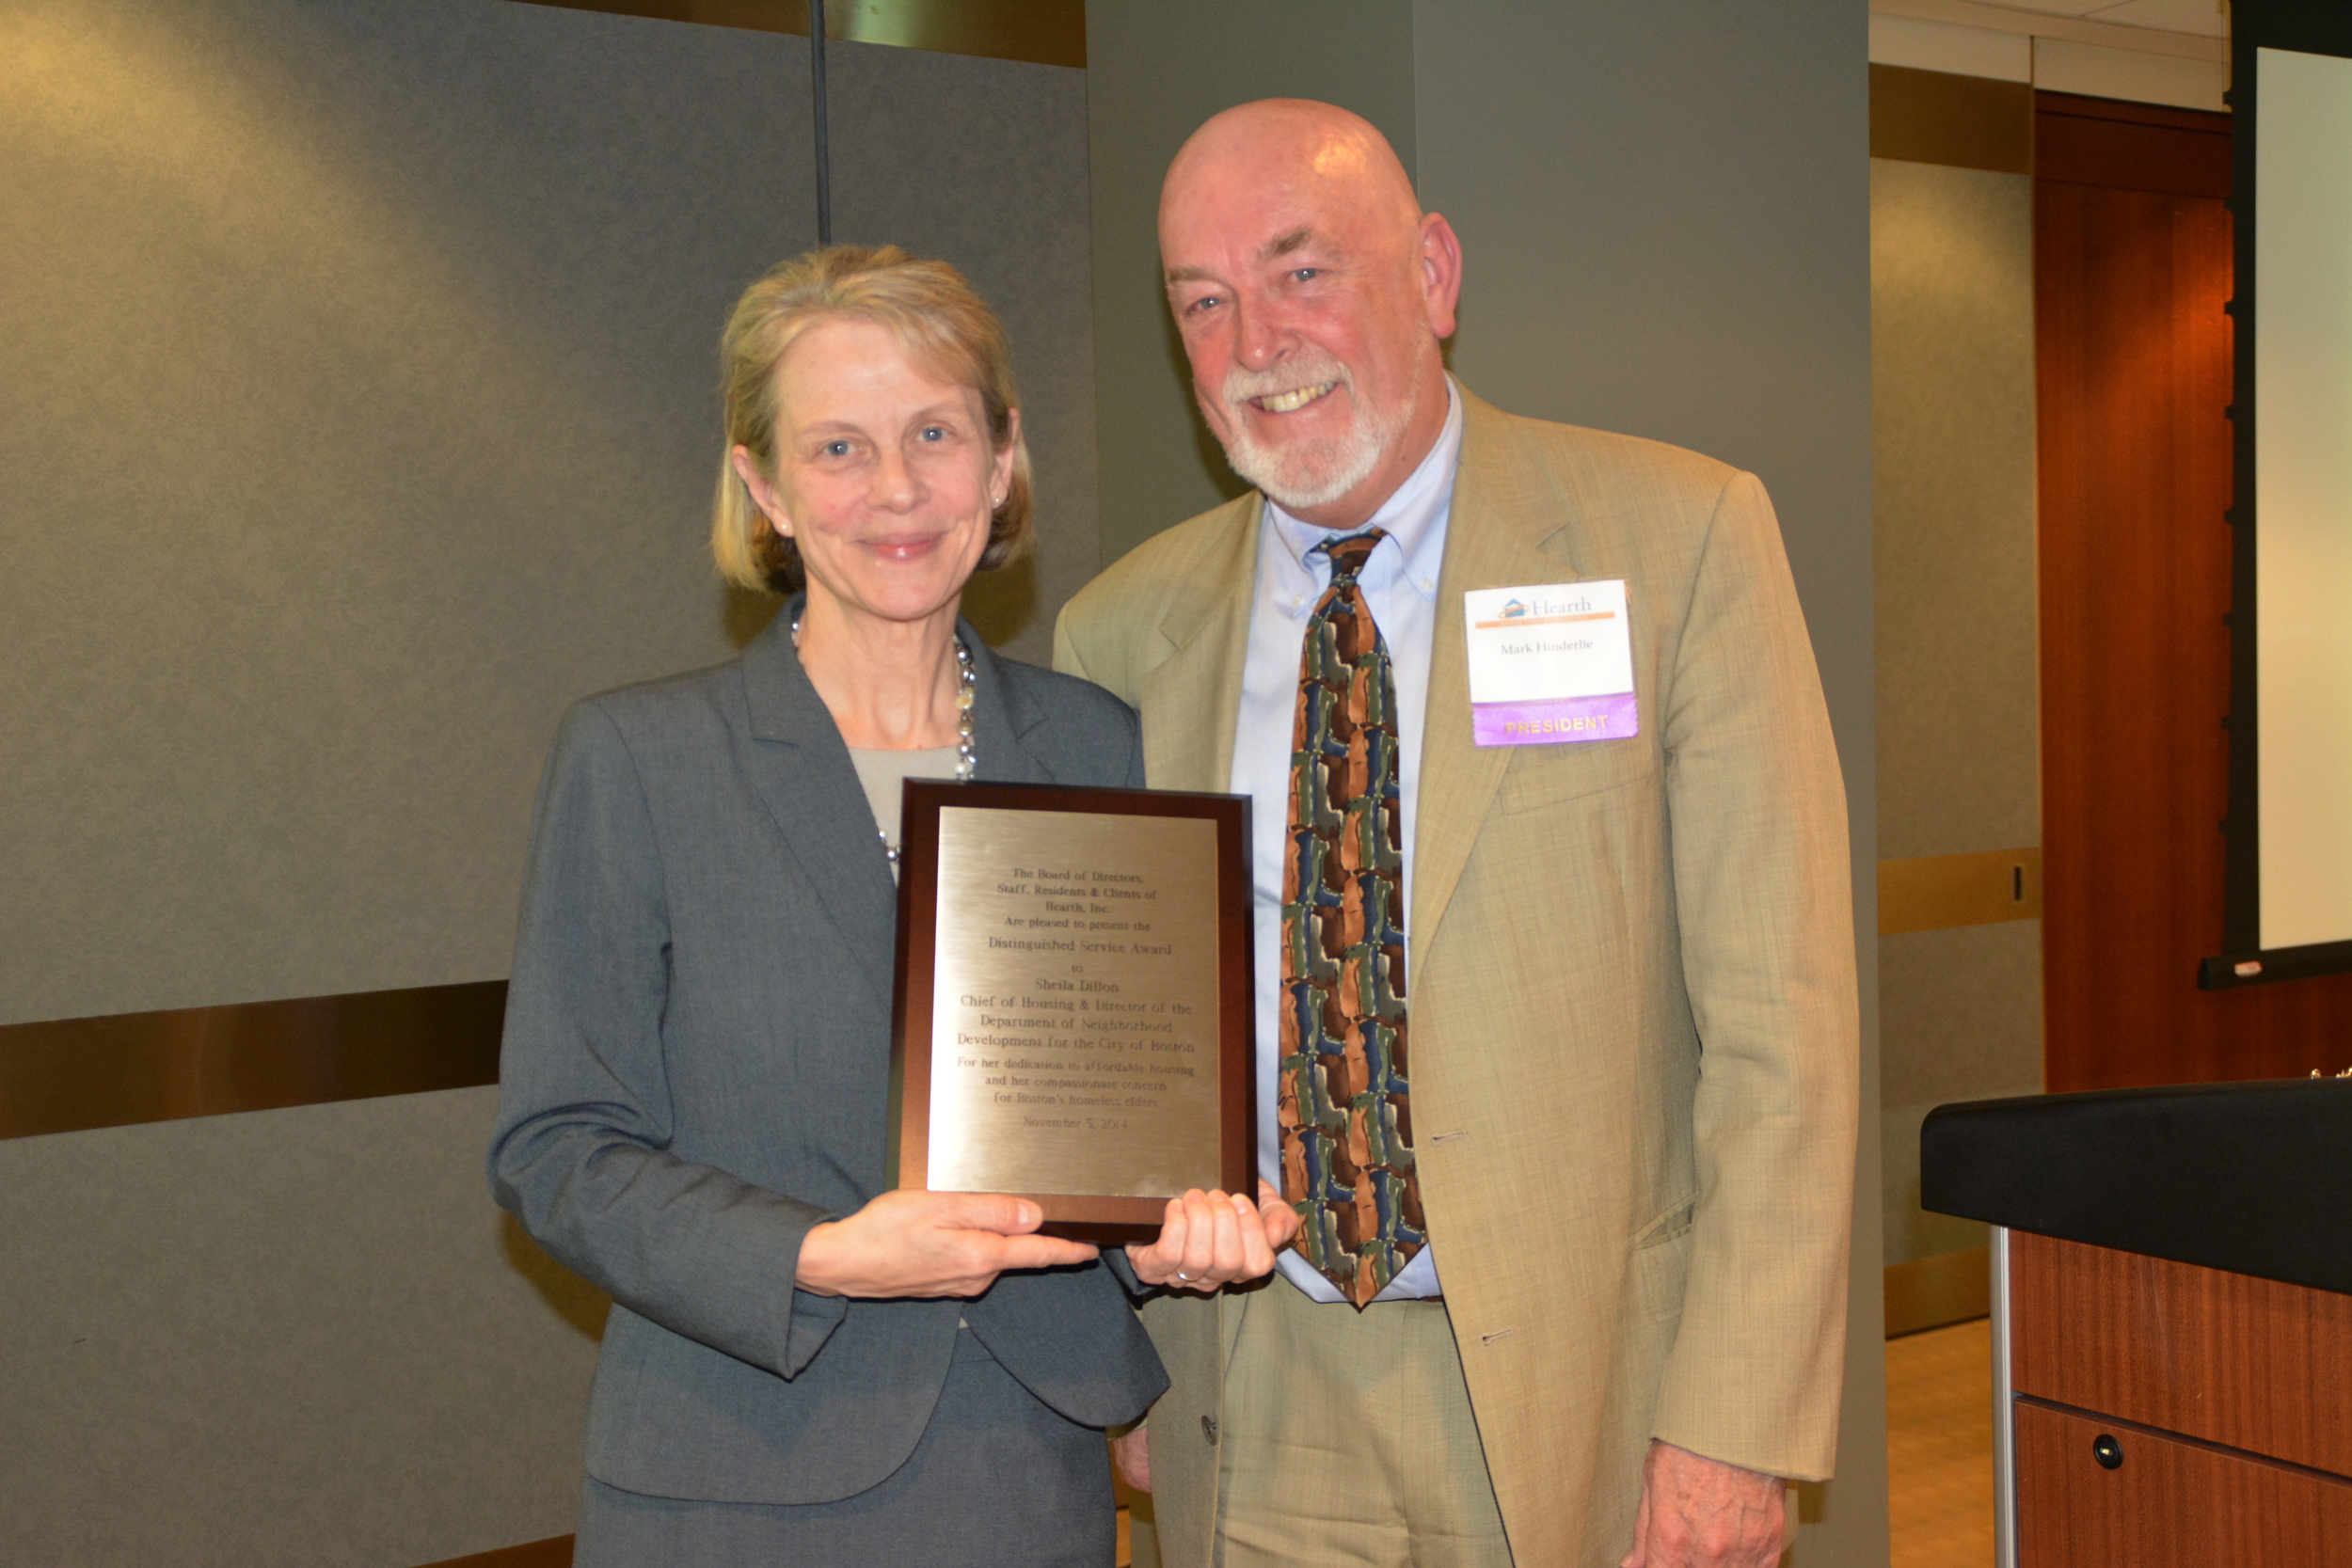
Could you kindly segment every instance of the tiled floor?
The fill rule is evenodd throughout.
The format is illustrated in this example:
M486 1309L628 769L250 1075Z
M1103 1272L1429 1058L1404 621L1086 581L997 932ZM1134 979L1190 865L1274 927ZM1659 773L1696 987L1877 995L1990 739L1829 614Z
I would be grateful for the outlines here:
M1893 1568L1989 1568L1994 1560L1990 1320L1979 1320L1890 1340L1886 1345L1889 1484Z

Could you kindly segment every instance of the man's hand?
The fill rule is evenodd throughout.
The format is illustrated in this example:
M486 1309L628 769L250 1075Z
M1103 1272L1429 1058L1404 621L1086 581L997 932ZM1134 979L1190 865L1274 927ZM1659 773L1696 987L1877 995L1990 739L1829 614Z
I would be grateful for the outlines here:
M1620 1568L1773 1568L1785 1550L1786 1485L1779 1478L1712 1460L1661 1441L1653 1441L1646 1459L1633 1547Z
M1268 1182L1260 1180L1256 1206L1241 1196L1194 1190L1168 1203L1161 1234L1149 1247L1130 1244L1125 1252L1139 1279L1146 1284L1208 1292L1235 1280L1261 1277L1273 1270L1275 1254L1289 1243L1300 1227L1299 1217Z
M1152 1489L1148 1425L1138 1427L1112 1441L1111 1445L1114 1462L1120 1476L1133 1491L1149 1494Z
M795 1277L798 1288L821 1295L859 1297L971 1297L986 1291L1002 1271L1080 1264L1096 1258L1099 1249L1085 1243L1034 1235L1043 1216L1037 1203L1007 1196L897 1190L882 1194L847 1218L814 1227L803 1240Z

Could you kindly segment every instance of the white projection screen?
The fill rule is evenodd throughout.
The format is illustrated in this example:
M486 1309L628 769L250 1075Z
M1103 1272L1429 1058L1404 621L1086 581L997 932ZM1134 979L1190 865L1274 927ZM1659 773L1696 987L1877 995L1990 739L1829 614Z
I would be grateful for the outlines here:
M2254 479L2258 523L2254 541L2259 838L2259 946L2265 951L2352 941L2352 58L2264 47L2256 51L2260 121L2255 151Z

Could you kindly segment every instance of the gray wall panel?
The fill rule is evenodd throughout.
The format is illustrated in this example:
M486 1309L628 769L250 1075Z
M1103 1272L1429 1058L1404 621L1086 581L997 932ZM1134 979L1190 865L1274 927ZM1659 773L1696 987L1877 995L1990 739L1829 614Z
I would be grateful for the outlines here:
M979 575L967 594L967 611L989 642L1033 662L1050 664L1053 618L1099 568L1087 150L1087 73L1079 70L845 42L828 48L828 119L834 239L845 242L892 243L956 263L1004 321L1011 342L1037 483L1037 542L1032 558L998 573Z
M1736 0L1614 0L1572 6L1497 5L1486 0L1415 0L1419 179L1422 199L1452 219L1466 246L1465 303L1452 363L1469 386L1506 409L1675 441L1758 472L1778 508L1843 757L1850 805L1859 933L1875 929L1867 71L1866 8L1856 0L1797 0L1764 8ZM1864 1084L1845 1412L1836 1481L1806 1492L1795 1563L1883 1565L1887 1553L1879 1202L1875 965L1863 937Z
M808 243L813 217L803 40L475 0L11 3L0 8L0 458L11 562L0 594L0 853L12 891L0 905L0 1022L453 982L504 974L532 788L557 714L574 695L725 657L728 624L702 544L715 450L713 344L730 299L766 263Z
M1878 678L1879 854L1891 859L2009 849L2040 844L2032 182L2027 176L1874 158L1871 179L1874 481ZM2042 922L2036 920L1882 938L1885 1236L1890 1264L1984 1243L1983 1226L1924 1212L1918 1206L1918 1124L1937 1102L2039 1092L2042 1084Z
M2027 176L1876 159L1871 162L1873 390L1881 855L1894 859L2016 847L2040 843L2032 182Z
M485 1088L0 1142L0 1557L16 1568L97 1568L167 1563L199 1568L401 1568L570 1530L579 1495L579 1428L603 1303L542 1256L486 1202L480 1171L496 1094Z
M1978 1222L1927 1212L1919 1208L1919 1129L1929 1110L1945 1102L2041 1093L2042 1086L2042 921L2026 920L1900 934L1880 938L1883 1059L1884 1237L1888 1263L1902 1262L1986 1244L1988 1227Z
M67 1016L462 980L505 973L532 792L560 707L582 691L725 656L728 624L700 543L715 445L710 343L732 293L811 223L805 100L777 91L803 42L477 1L97 3L0 6L1 469L13 570L0 578L0 1020ZM479 1174L492 1096L474 1090L1 1143L0 1513L12 1563L350 1564L397 1568L567 1530L597 1302L508 1232ZM773 195L737 194L745 168L763 168Z
M558 714L578 694L725 657L769 606L722 592L703 543L718 449L714 346L740 287L815 239L805 40L488 0L0 0L0 520L11 546L0 620L0 1022L469 980L505 974L532 791ZM604 1304L525 1243L487 1200L481 1164L493 1095L480 1089L0 1142L0 1556L12 1564L292 1564L399 1568L568 1531L577 1503L580 1410ZM1035 593L1059 595L1094 562L1082 82L1073 71L849 49L834 85L836 213L956 258L1008 309L1040 440L1052 538Z

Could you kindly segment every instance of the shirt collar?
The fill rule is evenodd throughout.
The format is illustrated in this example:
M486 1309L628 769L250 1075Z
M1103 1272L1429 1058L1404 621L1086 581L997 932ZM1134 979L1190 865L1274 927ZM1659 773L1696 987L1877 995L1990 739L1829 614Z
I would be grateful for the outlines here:
M1357 532L1375 527L1384 530L1400 553L1403 578L1424 596L1433 598L1454 479L1461 444L1464 421L1463 402L1450 374L1446 378L1448 414L1436 443L1421 463ZM1299 520L1268 497L1263 507L1272 533L1300 570L1321 580L1306 561L1307 554L1332 531Z

